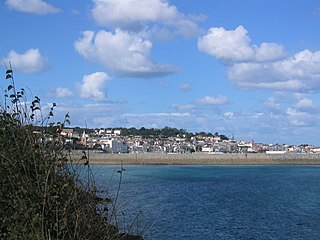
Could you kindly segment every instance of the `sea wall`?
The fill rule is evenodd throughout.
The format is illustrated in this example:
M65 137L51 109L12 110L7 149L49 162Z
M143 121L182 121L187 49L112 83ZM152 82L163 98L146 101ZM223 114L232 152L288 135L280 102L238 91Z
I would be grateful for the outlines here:
M95 152L89 152L89 158L90 164L125 165L320 165L320 154L269 154L255 153L233 154L206 154L202 153L186 154L176 154L154 153L141 153L119 154L110 154ZM81 151L72 152L72 159L77 162L81 157Z

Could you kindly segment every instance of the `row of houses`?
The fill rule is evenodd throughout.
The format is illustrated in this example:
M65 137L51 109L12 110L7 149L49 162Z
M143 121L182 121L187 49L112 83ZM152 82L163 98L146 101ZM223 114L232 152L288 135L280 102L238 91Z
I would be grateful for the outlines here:
M180 136L165 138L144 138L140 136L121 136L121 130L97 130L90 134L87 134L84 130L82 134L77 134L73 132L73 129L63 129L60 133L66 143L71 143L80 146L96 149L108 153L171 153L188 154L196 152L202 152L210 154L239 153L268 153L266 154L291 152L298 153L320 153L320 147L305 145L297 146L281 144L267 144L236 140L232 139L227 140L223 140L218 136L204 136L200 135L192 136L189 140L184 136ZM79 139L76 142L75 139Z

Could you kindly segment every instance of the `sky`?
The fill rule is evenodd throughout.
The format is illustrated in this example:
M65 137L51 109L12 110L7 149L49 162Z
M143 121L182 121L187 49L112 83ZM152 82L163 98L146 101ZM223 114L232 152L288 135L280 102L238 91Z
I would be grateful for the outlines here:
M71 118L71 126L96 128L137 127L156 128L173 127L191 132L217 132L239 140L276 144L307 144L320 145L319 131L320 123L320 1L316 0L241 0L81 0L3 0L0 4L0 71L4 72L0 85L2 92L8 84L5 79L5 64L11 63L17 88L26 88L29 99L39 95L43 111L49 110L53 102L57 104L54 113L57 122L68 112Z

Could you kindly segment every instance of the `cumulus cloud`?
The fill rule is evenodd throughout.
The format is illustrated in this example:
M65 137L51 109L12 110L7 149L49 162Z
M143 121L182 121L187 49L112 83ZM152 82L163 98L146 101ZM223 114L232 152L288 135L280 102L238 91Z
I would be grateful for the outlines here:
M286 90L307 92L318 91L320 90L320 51L312 52L308 50L304 50L291 57L276 61L261 63L257 62L247 63L236 63L228 68L228 78L241 87L246 88L259 88L277 90Z
M217 97L206 96L202 98L195 101L195 103L202 105L223 105L228 103L229 101L229 99L225 96L221 96L221 95Z
M6 0L6 4L9 8L17 11L35 14L39 15L43 15L51 13L57 13L61 11L60 9L53 6L42 0Z
M41 55L39 49L30 49L23 53L19 54L13 50L8 53L7 57L3 60L6 62L10 62L13 68L19 71L26 73L36 73L41 72L47 70L49 66L48 63L48 58Z
M152 28L147 23L153 23L155 27L159 27L159 24L169 28L168 31L173 29L174 33L180 34L186 37L190 37L199 34L200 30L194 20L200 19L193 16L188 17L178 11L176 7L170 4L165 0L124 0L120 1L116 0L93 0L94 6L92 10L92 14L97 23L103 26L110 26L124 29L132 31L140 31L146 28Z
M208 54L220 60L230 62L262 61L270 61L284 57L283 47L279 45L274 43L262 43L259 47L251 44L251 39L249 38L247 30L243 26L239 25L235 30L226 30L222 27L218 28L210 28L207 33L202 36L198 38L198 46L199 50Z
M210 28L209 31L198 39L198 46L199 50L213 56L218 59L224 60L239 61L244 61L252 59L254 55L253 49L249 45L250 39L247 35L247 31L244 27L240 26L232 31L227 31L223 28Z
M85 75L82 80L82 83L78 85L79 91L80 89L80 95L82 98L95 100L98 101L105 101L107 97L106 98L105 89L105 85L106 83L110 78L107 73L103 72L96 72L89 75Z
M117 29L115 33L104 31L100 31L96 33L92 31L86 31L83 33L83 37L74 43L75 48L79 54L88 60L99 63L106 68L111 70L120 75L135 77L146 77L165 76L178 71L176 66L165 64L158 64L153 62L150 55L152 44L149 40L143 39L132 33L130 33Z
M282 46L276 43L261 43L259 46L252 44L248 32L242 25L233 30L226 30L223 28L210 28L206 34L198 38L198 46L199 50L206 53L223 62L228 68L228 78L234 83L242 88L251 89L257 89L282 90L304 92L320 91L320 51L313 52L307 49L297 53L292 56L287 56Z

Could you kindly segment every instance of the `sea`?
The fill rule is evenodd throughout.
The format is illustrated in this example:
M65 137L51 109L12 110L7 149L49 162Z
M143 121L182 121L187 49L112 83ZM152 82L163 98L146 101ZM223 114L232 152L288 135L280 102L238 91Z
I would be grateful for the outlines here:
M158 240L239 239L320 239L320 167L316 166L168 166L114 166L99 165L91 167L98 187L116 202L112 202L110 207L118 212L114 213L116 224L119 228L130 233L142 235L145 240Z

